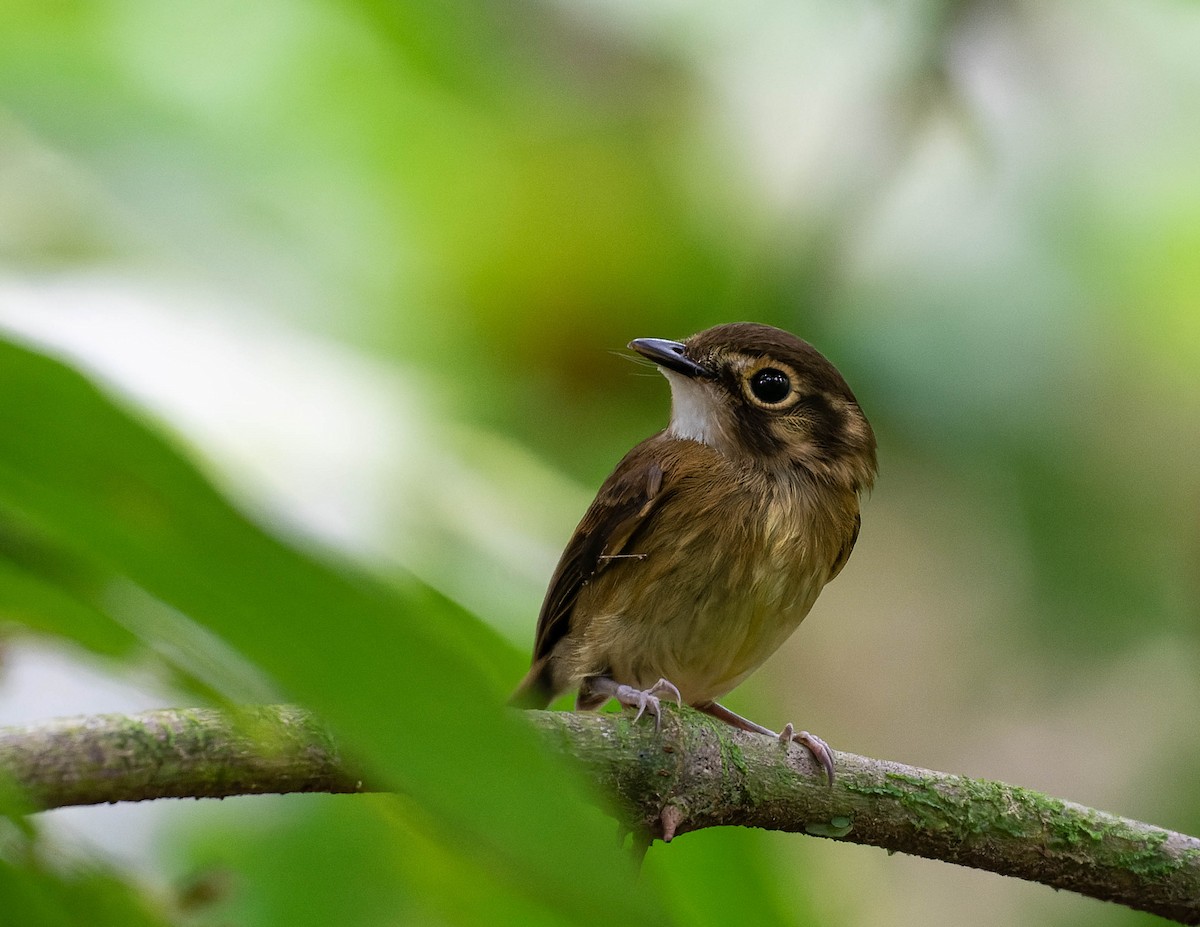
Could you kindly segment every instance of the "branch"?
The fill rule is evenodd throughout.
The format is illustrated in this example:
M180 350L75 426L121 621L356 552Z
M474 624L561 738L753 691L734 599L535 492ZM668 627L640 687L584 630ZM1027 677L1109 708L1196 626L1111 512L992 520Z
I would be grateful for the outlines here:
M62 807L165 798L220 798L238 795L304 792L343 793L365 791L362 780L347 768L330 735L307 711L293 706L268 706L240 709L236 714L205 709L167 709L131 715L110 714L51 720L28 726L0 728L0 778L16 786L26 812Z
M804 833L937 859L1038 882L1192 924L1200 924L1200 840L998 782L963 777L837 752L838 781L830 789L802 747L785 748L770 738L736 731L699 713L668 711L661 733L645 722L634 726L627 716L534 712L528 716L550 747L573 760L615 800L624 821L646 835L667 840L686 832L712 826L741 825ZM340 756L331 735L303 710L287 706L248 709L235 715L200 709L162 710L133 716L111 715L53 721L28 727L0 729L0 775L17 785L28 801L26 810L165 797L205 797L306 791L357 792L370 789Z

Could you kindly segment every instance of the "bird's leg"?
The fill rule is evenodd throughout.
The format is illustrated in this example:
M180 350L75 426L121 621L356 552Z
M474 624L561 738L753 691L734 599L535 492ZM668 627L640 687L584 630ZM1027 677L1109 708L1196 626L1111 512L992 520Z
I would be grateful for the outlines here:
M610 698L614 698L625 708L636 708L635 722L646 712L654 716L656 730L661 728L660 700L658 694L670 695L676 700L677 704L682 705L681 693L669 680L661 678L646 690L639 690L632 686L618 683L610 677L601 675L586 677L580 686L576 702L577 709L587 710L597 708Z
M833 784L835 772L832 752L824 740L806 731L795 732L793 726L790 722L784 727L783 732L778 734L743 717L715 702L707 702L693 707L741 730L763 734L777 738L783 743L797 742L805 747L824 771L830 785Z

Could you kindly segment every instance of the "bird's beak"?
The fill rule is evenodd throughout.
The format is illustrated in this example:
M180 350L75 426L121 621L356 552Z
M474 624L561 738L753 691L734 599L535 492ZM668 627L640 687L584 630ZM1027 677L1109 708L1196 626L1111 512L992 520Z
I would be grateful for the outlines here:
M686 346L679 342L653 338L640 338L630 342L628 347L659 366L691 378L711 379L715 376L709 369L697 363L686 356Z

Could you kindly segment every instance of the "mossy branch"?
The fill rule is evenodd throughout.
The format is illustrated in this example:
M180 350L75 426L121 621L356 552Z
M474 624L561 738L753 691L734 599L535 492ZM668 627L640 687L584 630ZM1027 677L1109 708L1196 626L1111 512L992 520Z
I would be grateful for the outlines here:
M32 812L62 807L168 798L220 798L238 795L308 792L346 793L366 790L361 779L348 768L328 731L309 712L294 706L247 707L234 713L203 709L165 709L130 715L110 714L57 719L26 726L0 728L0 780L9 796L15 791L18 811Z
M689 830L726 825L762 827L872 845L1030 880L1192 924L1200 923L1200 840L1002 783L963 777L837 752L838 780L829 788L803 748L786 748L770 738L736 731L695 712L671 710L657 734L651 724L632 725L628 716L534 712L528 716L553 749L574 759L616 802L627 823L650 838L670 839ZM107 715L53 721L26 727L0 729L0 776L17 786L30 811L64 806L170 797L205 797L310 791L355 792L370 788L343 760L330 734L304 710L283 706L248 709L235 715L202 709L163 710L131 716Z

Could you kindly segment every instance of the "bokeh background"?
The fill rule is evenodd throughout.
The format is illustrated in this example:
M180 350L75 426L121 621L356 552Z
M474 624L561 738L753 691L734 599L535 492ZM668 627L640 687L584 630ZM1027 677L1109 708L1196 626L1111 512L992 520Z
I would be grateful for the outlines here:
M621 357L631 337L683 337L717 322L754 319L788 328L816 344L843 371L879 434L881 471L855 555L794 638L728 702L771 726L793 719L846 750L1016 783L1186 832L1200 831L1200 206L1200 9L1188 2L802 2L266 0L257 4L7 0L0 11L0 325L6 338L67 361L189 458L249 520L299 552L286 569L371 576L397 606L392 625L270 597L286 572L244 572L205 519L180 519L195 556L137 560L69 506L34 505L17 475L44 428L46 461L78 460L81 481L97 447L137 473L142 445L47 387L72 375L50 366L7 397L0 451L0 615L4 621L0 722L175 704L295 697L342 720L361 744L409 715L415 740L372 755L393 772L442 749L421 728L499 724L449 672L412 682L428 656L406 628L418 620L466 651L493 696L520 678L542 593L558 553L598 484L627 449L666 422L667 385ZM828 924L1150 924L1153 919L1012 880L824 840L737 830L696 834L650 852L638 891L604 884L618 863L535 861L524 875L498 862L506 851L537 857L540 834L518 805L492 823L529 839L484 852L446 835L456 800L416 789L412 799L263 798L55 813L5 837L8 883L52 924L113 911L113 922L213 924L583 922L616 892L668 922ZM257 603L243 615L183 592L206 584ZM330 639L379 655L376 667L312 655ZM554 868L599 885L595 896L537 882ZM581 811L580 847L609 825Z

